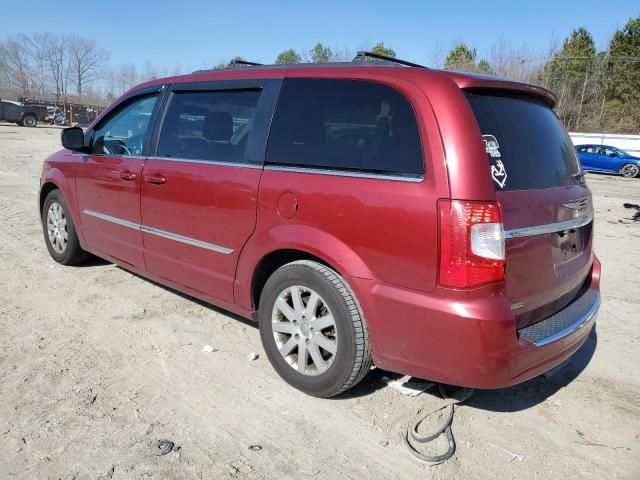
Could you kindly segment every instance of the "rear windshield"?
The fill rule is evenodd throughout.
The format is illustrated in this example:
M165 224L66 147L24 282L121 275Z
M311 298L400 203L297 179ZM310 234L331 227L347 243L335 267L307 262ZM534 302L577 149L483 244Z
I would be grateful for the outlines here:
M481 130L494 184L496 191L538 189L576 184L581 180L579 176L580 168L573 144L553 112L545 103L532 98L507 94L464 92L473 110Z

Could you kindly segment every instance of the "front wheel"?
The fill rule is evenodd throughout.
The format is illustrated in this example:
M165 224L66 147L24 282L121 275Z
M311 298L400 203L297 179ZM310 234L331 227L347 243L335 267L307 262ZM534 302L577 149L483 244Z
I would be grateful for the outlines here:
M304 260L290 263L277 270L268 280L261 294L258 314L261 339L268 358L275 370L286 382L305 393L320 397L331 397L351 388L364 378L371 366L370 348L365 320L354 294L341 276L331 269L317 262Z
M55 261L64 265L72 265L80 263L88 258L89 254L81 249L76 232L65 198L61 191L56 189L50 192L45 199L41 215L42 222L46 246L51 256Z
M621 175L628 178L633 178L637 177L640 172L640 167L637 166L639 165L631 164L625 164L622 168L620 172Z

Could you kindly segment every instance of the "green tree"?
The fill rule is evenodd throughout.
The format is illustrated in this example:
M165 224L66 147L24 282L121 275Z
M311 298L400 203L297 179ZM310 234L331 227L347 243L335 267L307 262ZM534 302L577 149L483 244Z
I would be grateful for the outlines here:
M318 42L309 52L313 63L326 63L332 60L332 52L329 47L325 47L322 43Z
M618 30L614 35L610 43L609 52L610 75L608 85L607 97L624 102L640 103L640 97L640 55L640 16L629 21L622 30Z
M478 63L476 67L476 71L480 73L482 73L490 75L494 75L494 73L490 63L485 59L481 59Z
M475 62L476 58L476 50L470 48L464 43L461 42L456 44L448 54L445 60L444 67L447 70L453 70L474 71L476 68Z
M392 48L384 46L384 42L379 42L371 49L372 53L376 53L377 54L395 58L396 56L396 52Z
M560 51L553 55L549 61L545 64L539 76L538 81L554 92L557 96L556 111L559 117L567 128L573 130L579 129L584 120L586 105L588 110L594 110L594 106L589 104L595 102L594 96L595 80L598 74L595 70L596 62L596 51L595 44L591 35L586 29L581 27L575 30L566 38Z
M275 64L296 64L301 62L301 58L299 54L293 49L287 49L279 54L276 59Z
M556 54L551 59L544 68L543 75L547 76L549 85L554 86L554 84L565 82L567 78L581 82L592 69L595 59L596 51L595 44L591 35L585 28L578 28L572 32L570 36L565 40L562 49Z

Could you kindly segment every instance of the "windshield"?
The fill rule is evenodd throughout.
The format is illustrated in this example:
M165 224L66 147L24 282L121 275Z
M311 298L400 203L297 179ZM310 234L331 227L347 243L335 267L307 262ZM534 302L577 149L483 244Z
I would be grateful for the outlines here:
M580 166L573 144L553 111L544 103L533 98L509 93L487 93L465 92L481 131L496 191L540 189L574 184L581 181Z

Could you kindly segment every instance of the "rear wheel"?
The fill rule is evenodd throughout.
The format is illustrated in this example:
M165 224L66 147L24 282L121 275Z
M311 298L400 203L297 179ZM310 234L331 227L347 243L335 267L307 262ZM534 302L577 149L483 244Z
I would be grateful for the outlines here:
M80 263L88 258L89 254L81 249L73 222L69 212L65 198L60 190L53 190L46 197L41 214L41 217L46 245L51 256L55 261L64 265L72 265Z
M353 292L341 276L331 269L316 262L303 260L290 263L277 270L268 280L261 295L258 315L262 342L267 356L275 370L287 383L308 394L320 397L331 397L349 389L363 379L371 365L370 350L365 321Z
M621 175L628 178L632 178L637 177L640 172L640 168L637 165L633 164L625 164L620 171Z
M23 118L22 122L24 126L29 127L35 127L37 124L37 118L33 115L27 115Z

